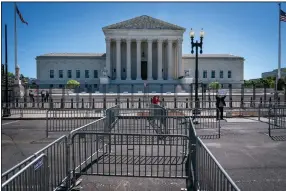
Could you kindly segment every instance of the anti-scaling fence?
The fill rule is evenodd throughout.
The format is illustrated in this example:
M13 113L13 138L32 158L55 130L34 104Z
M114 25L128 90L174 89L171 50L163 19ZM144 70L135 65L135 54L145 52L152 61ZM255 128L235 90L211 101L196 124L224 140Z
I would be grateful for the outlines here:
M197 136L195 128L189 117L183 116L169 115L165 108L158 106L153 106L148 109L134 110L130 113L127 109L121 109L117 106L109 109L104 117L95 121L73 130L68 136L63 138L70 144L65 144L65 149L59 151L58 143L52 143L54 146L53 152L46 154L48 160L50 176L47 176L51 185L58 187L64 186L67 188L74 185L77 179L82 175L95 176L105 176L144 177L169 178L185 179L188 190L197 190L197 188L210 188L210 185L214 185L220 190L224 190L222 185L233 185L233 190L239 190L223 169ZM210 172L217 174L221 177L225 177L222 182L220 179L204 179L210 176ZM204 160L197 160L202 156L207 156L207 162ZM66 168L61 171L54 170L59 167ZM60 152L63 160L57 161ZM151 124L157 122L157 127ZM213 167L207 164L214 164ZM164 121L161 117L165 117Z
M14 106L23 104L23 107L32 107L37 108L41 107L46 108L54 107L67 108L76 108L75 103L77 103L79 108L85 107L104 108L104 103L113 103L117 105L116 101L122 101L127 104L127 97L131 107L138 107L139 99L141 103L149 103L150 98L155 94L159 95L163 98L164 97L166 102L174 101L173 97L178 96L181 100L177 101L186 101L190 103L193 103L195 99L195 84L165 83L159 84L146 82L141 84L120 84L96 85L96 88L84 87L79 87L75 89L66 89L64 85L60 88L51 88L49 84L33 85L26 84L20 95L19 93L12 91L14 87L9 87L9 93L10 91L8 102L13 104ZM275 100L274 88L270 88L265 85L252 85L237 83L233 83L231 84L221 84L221 88L228 92L227 95L226 100L229 106L227 107L241 107L241 105L249 106L246 105L255 105L256 102L268 103L269 99ZM201 107L208 107L209 103L215 101L217 90L210 88L208 84L199 83L198 90L198 98L201 104ZM281 86L278 92L277 100L282 103L286 104L286 88ZM105 107L106 108L113 106L111 105ZM172 99L168 101L169 97ZM2 102L6 102L3 99Z

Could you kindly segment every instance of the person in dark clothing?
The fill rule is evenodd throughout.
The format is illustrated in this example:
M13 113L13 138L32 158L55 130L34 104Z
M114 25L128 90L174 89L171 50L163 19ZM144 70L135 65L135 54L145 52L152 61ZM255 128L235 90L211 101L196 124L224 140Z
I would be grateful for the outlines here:
M46 101L45 100L45 93L43 89L41 92L42 102Z
M227 95L222 96L216 95L216 108L218 108L217 113L217 117L216 117L218 121L219 119L223 120L223 110L224 106L226 106L225 100L226 96Z
M33 102L34 102L34 95L31 89L29 92L30 101Z
M49 92L47 90L46 93L45 101L48 102L49 98Z

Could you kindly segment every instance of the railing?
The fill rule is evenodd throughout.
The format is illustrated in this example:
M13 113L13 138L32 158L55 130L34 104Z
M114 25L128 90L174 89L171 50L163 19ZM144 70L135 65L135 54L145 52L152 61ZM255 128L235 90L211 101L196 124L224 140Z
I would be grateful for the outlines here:
M70 131L77 128L89 123L99 118L103 117L103 110L98 110L88 109L82 110L84 109L78 110L58 109L51 109L47 111L46 116L46 137L48 137L49 132L63 132Z
M50 191L49 182L49 174L48 159L46 155L42 154L41 155L37 157L23 168L5 182L2 185L2 191L6 191L27 190L32 191L35 190L46 191Z
M188 190L192 190L194 191L201 190L222 191L226 190L235 191L240 191L240 190L226 172L206 146L198 136L194 127L194 124L190 120L189 131L190 142L189 149L190 147L191 162L187 163L188 165L186 169L188 174L189 178L187 182ZM190 179L191 176L194 179Z
M278 132L278 134L282 134L286 135L286 106L278 106L276 105L269 109L269 126L268 130L270 138L272 136L274 132Z
M54 189L59 186L61 185L61 183L65 181L66 176L68 169L67 162L66 164L67 158L67 138L66 136L62 136L42 149L38 151L31 156L21 162L2 174L1 179L2 179L2 183L6 181L16 174L24 168L36 158L41 154L44 153L47 157L47 162L49 166L50 172L50 183L49 185Z
M196 188L195 190L203 190L222 191L227 190L234 191L238 191L240 190L229 176L227 173L212 154L199 137L197 138L196 149L196 177L197 183L195 184Z

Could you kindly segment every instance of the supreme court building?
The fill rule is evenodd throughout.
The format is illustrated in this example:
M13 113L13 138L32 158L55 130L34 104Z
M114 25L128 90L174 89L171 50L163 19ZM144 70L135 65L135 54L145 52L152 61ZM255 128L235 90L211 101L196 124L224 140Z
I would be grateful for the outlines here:
M110 80L109 84L123 84L130 83L134 84L151 83L179 82L178 78L182 76L186 76L191 79L195 77L195 56L190 54L182 55L182 49L183 35L186 30L185 28L144 15L138 17L104 27L102 29L105 35L106 49L106 53L83 54L75 53L49 53L36 57L37 67L37 78L39 84L50 84L50 87L63 87L69 79L74 79L78 81L86 87L92 87L95 91L100 83L101 71L105 70ZM244 58L228 54L199 54L199 82L208 84L213 81L217 81L221 83L230 83L235 84L242 83L244 78Z

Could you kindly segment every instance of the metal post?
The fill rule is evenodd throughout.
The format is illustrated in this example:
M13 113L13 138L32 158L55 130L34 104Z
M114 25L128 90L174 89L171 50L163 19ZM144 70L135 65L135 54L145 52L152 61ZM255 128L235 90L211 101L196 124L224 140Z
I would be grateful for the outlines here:
M197 46L198 42L199 41L196 41L195 52L196 52L195 61L195 109L198 109L199 108L198 101L198 44Z
M8 58L7 54L8 56L7 49L7 26L5 23L5 68L6 66L5 74L6 72L5 79L6 77L5 83L6 87L5 88L5 98L6 106L3 111L3 117L7 117L11 116L10 110L8 106L8 100L9 102L8 95Z

